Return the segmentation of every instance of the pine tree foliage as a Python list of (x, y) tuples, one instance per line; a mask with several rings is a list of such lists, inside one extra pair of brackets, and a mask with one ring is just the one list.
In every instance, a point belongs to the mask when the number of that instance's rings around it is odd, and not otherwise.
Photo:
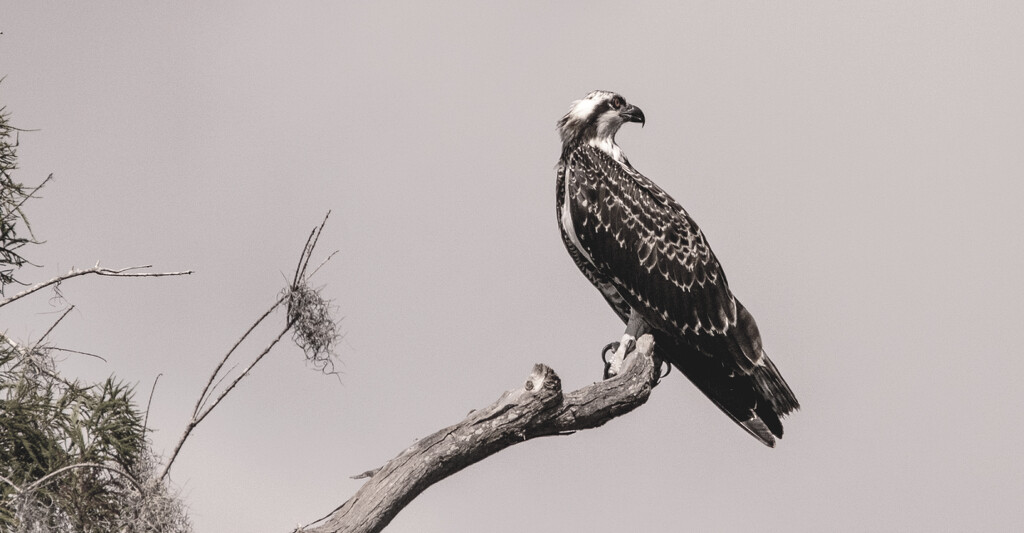
[[(192, 529), (182, 504), (156, 476), (156, 461), (144, 436), (143, 417), (135, 402), (133, 387), (112, 376), (101, 383), (88, 384), (62, 377), (50, 348), (43, 344), (24, 345), (9, 338), (0, 324), (0, 532), (120, 532), (185, 533)], [(9, 125), (7, 111), (0, 107), (0, 295), (7, 284), (19, 283), (14, 274), (28, 261), (21, 255), (25, 246), (36, 242), (23, 212), (24, 203), (42, 186), (26, 187), (11, 175), (16, 168), (17, 129)]]
[(18, 129), (9, 124), (9, 114), (4, 107), (0, 107), (0, 296), (8, 284), (15, 283), (14, 271), (28, 262), (19, 251), (26, 245), (35, 242), (31, 232), (31, 228), (22, 210), (24, 203), (43, 185), (28, 187), (13, 180), (12, 173), (17, 167), (17, 158), (16, 154)]

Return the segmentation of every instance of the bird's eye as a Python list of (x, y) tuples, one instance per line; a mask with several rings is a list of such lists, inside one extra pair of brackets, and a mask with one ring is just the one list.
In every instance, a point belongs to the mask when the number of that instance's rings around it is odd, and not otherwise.
[(617, 110), (623, 106), (625, 102), (623, 98), (617, 96), (612, 98), (609, 103), (612, 109)]

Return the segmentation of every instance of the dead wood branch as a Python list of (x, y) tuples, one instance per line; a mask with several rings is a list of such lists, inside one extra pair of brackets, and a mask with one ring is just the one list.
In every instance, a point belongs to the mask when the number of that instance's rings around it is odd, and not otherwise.
[(152, 277), (179, 276), (193, 274), (192, 270), (176, 272), (133, 272), (133, 271), (152, 267), (152, 265), (135, 266), (118, 269), (110, 269), (97, 265), (86, 269), (72, 268), (68, 273), (37, 284), (10, 297), (0, 300), (0, 307), (4, 306), (49, 286), (60, 283), (71, 278), (89, 274), (114, 277)]
[(353, 497), (312, 526), (299, 531), (323, 533), (368, 533), (381, 531), (403, 508), (429, 486), (507, 447), (538, 437), (566, 434), (597, 427), (640, 406), (646, 402), (659, 377), (659, 366), (653, 356), (653, 338), (646, 334), (638, 340), (636, 350), (628, 356), (621, 373), (614, 378), (563, 394), (560, 379), (553, 370), (538, 363), (523, 386), (506, 392), (492, 405), (472, 413), (464, 420), (420, 440), (379, 469), (365, 472), (370, 478)]

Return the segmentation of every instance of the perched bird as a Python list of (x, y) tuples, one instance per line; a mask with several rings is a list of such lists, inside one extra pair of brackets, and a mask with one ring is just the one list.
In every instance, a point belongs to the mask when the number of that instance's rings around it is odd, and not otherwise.
[(654, 338), (656, 355), (678, 369), (734, 421), (770, 448), (783, 434), (782, 417), (800, 407), (798, 401), (764, 350), (755, 320), (731, 292), (723, 270), (698, 226), (671, 196), (632, 166), (614, 139), (624, 122), (645, 123), (645, 113), (614, 92), (594, 91), (574, 103), (557, 124), (562, 142), (562, 153), (557, 167), (556, 214), (563, 241), (577, 266), (628, 326), (621, 342), (612, 344), (616, 349), (605, 377), (616, 374), (626, 353), (635, 346), (635, 339), (648, 331)]

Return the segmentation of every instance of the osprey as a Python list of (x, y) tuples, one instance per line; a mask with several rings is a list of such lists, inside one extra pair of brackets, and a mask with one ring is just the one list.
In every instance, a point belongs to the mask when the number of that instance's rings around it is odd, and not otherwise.
[(563, 148), (557, 168), (556, 214), (563, 241), (575, 264), (627, 325), (622, 341), (606, 346), (615, 350), (604, 377), (616, 375), (627, 352), (633, 350), (635, 339), (646, 332), (654, 335), (656, 354), (686, 375), (706, 396), (748, 432), (770, 448), (783, 434), (781, 418), (799, 407), (799, 403), (771, 360), (765, 355), (755, 319), (731, 293), (724, 272), (699, 227), (673, 198), (634, 168), (614, 140), (618, 129), (626, 122), (646, 123), (643, 111), (613, 92), (595, 91), (572, 104), (567, 114), (557, 123)]

